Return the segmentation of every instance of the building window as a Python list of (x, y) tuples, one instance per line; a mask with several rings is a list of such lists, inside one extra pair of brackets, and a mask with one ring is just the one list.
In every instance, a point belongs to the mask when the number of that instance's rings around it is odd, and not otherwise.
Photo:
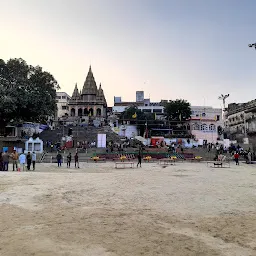
[(208, 129), (208, 126), (205, 124), (201, 124), (200, 130), (205, 131), (209, 130)]
[(202, 117), (205, 117), (207, 115), (204, 113), (202, 113)]
[(210, 124), (209, 127), (210, 132), (211, 131), (215, 131), (216, 128), (214, 124)]
[(67, 108), (67, 106), (62, 106), (62, 110), (66, 110)]
[(196, 124), (193, 124), (193, 130), (199, 130), (200, 128), (200, 127), (198, 123), (194, 123)]
[(217, 115), (216, 117), (216, 121), (220, 121), (220, 115)]
[(62, 96), (62, 99), (66, 99), (66, 96)]
[(162, 113), (162, 110), (160, 109), (153, 109), (153, 113)]
[(76, 112), (74, 108), (72, 108), (71, 111), (71, 116), (75, 116)]
[(60, 99), (61, 99), (61, 96), (58, 96), (55, 98)]

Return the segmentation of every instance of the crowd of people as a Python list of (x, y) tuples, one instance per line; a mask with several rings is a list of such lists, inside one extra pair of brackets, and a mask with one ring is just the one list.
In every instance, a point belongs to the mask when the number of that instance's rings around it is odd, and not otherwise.
[(31, 169), (31, 164), (32, 166), (32, 170), (35, 171), (36, 159), (36, 153), (34, 152), (29, 152), (26, 154), (23, 153), (19, 154), (15, 151), (17, 150), (13, 150), (13, 151), (11, 154), (6, 151), (4, 153), (0, 152), (0, 171), (9, 171), (9, 164), (12, 164), (12, 171), (30, 171)]

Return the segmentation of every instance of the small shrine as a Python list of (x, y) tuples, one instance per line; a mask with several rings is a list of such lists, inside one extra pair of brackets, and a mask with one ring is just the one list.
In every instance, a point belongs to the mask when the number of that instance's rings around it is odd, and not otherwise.
[(42, 140), (38, 138), (34, 139), (31, 136), (25, 143), (25, 149), (24, 153), (32, 152), (39, 153), (43, 153), (43, 142)]

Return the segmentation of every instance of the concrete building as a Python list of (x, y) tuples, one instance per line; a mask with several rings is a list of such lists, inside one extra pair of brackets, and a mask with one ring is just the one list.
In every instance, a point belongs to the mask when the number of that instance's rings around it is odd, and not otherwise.
[(88, 116), (92, 118), (98, 117), (105, 118), (106, 116), (107, 104), (103, 90), (100, 83), (99, 87), (97, 87), (93, 74), (93, 73), (90, 66), (87, 76), (82, 89), (80, 92), (78, 89), (77, 84), (76, 84), (71, 98), (68, 105), (69, 107), (69, 115), (72, 117), (88, 117)]
[(136, 101), (132, 102), (125, 102), (121, 100), (121, 97), (114, 97), (114, 105), (112, 108), (112, 110), (113, 114), (117, 114), (117, 115), (125, 111), (125, 109), (131, 106), (135, 106), (143, 112), (146, 113), (155, 113), (157, 118), (159, 119), (163, 117), (164, 113), (164, 107), (161, 102), (151, 102), (150, 99), (145, 99), (144, 96), (144, 91), (136, 91)]
[(189, 120), (189, 124), (192, 136), (193, 134), (197, 140), (206, 141), (208, 142), (206, 143), (216, 143), (222, 137), (219, 133), (222, 129), (223, 125), (222, 114), (222, 109), (210, 107), (211, 106), (191, 106), (191, 119)]
[(71, 97), (65, 92), (57, 92), (56, 95), (57, 111), (56, 116), (57, 118), (61, 118), (64, 117), (69, 116), (69, 107), (68, 105)]
[(256, 100), (252, 100), (252, 101), (245, 103), (235, 103), (229, 104), (225, 114), (226, 115), (225, 128), (228, 137), (233, 140), (238, 140), (239, 143), (243, 142), (248, 139), (250, 144), (256, 144)]

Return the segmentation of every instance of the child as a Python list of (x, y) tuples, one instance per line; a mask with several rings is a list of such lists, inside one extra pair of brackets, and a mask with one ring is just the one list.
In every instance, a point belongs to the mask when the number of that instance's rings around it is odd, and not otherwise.
[(236, 165), (239, 165), (239, 155), (237, 151), (234, 155), (234, 160), (235, 158)]

